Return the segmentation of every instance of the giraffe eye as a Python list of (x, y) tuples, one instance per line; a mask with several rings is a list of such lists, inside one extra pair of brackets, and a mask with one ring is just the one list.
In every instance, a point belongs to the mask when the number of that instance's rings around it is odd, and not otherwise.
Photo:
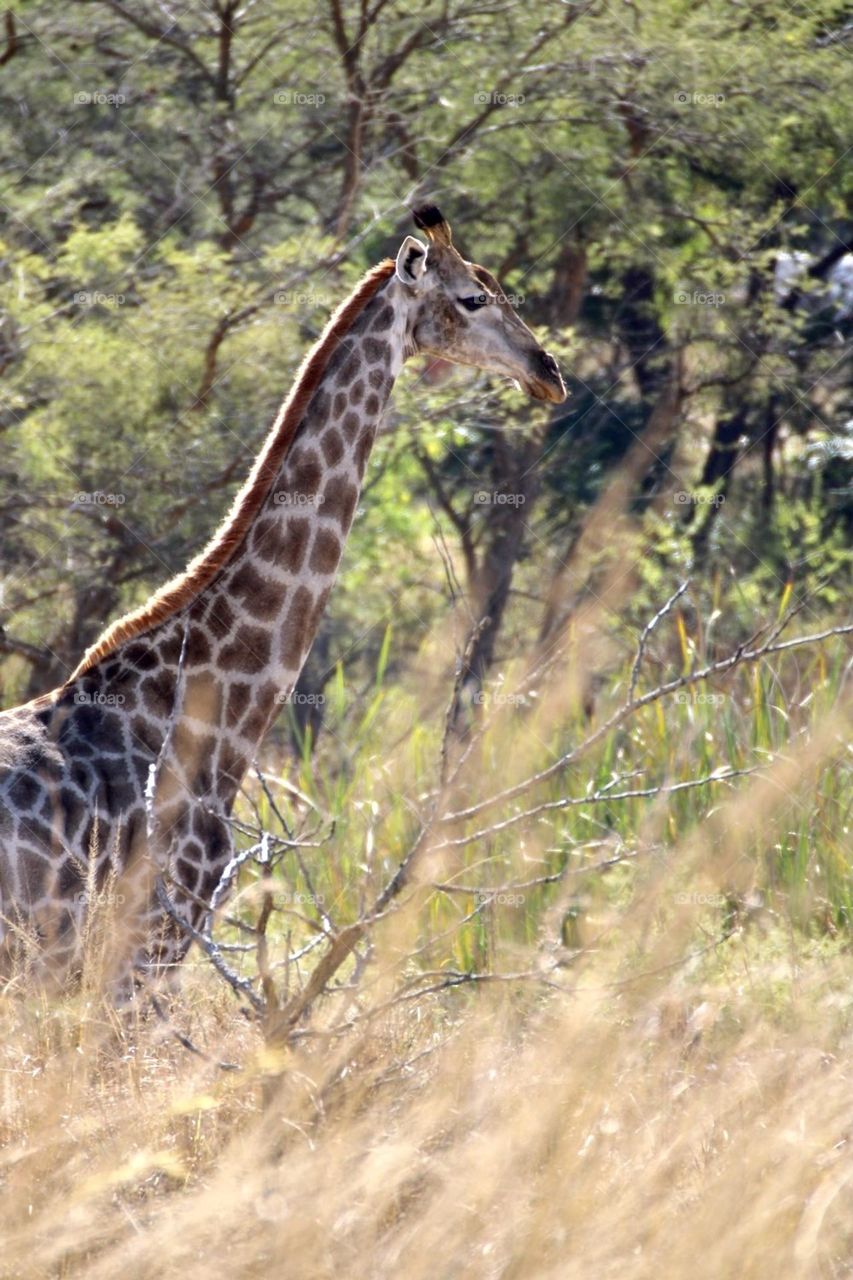
[(487, 295), (480, 293), (481, 294), (460, 298), (459, 301), (467, 310), (473, 312), (485, 306), (488, 301)]

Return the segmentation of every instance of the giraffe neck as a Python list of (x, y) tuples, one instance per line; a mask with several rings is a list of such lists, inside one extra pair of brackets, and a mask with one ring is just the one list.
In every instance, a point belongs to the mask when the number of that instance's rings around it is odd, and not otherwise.
[(168, 725), (171, 791), (187, 791), (227, 810), (270, 722), (292, 692), (317, 629), (355, 513), (366, 463), (389, 395), (407, 350), (407, 311), (404, 290), (391, 278), (370, 300), (334, 352), (267, 495), (227, 565), (186, 606), (150, 632), (121, 646), (130, 660), (153, 649), (161, 661), (156, 669), (140, 675), (138, 690), (140, 706)]

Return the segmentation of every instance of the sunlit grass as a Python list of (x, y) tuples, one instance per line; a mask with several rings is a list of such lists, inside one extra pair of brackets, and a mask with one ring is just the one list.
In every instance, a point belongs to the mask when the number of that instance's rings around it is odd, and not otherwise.
[[(619, 880), (624, 903), (644, 861), (685, 842), (728, 797), (751, 786), (752, 770), (768, 770), (833, 709), (843, 692), (848, 648), (842, 638), (826, 646), (738, 669), (719, 683), (683, 690), (645, 707), (591, 748), (578, 763), (522, 797), (446, 829), (445, 834), (458, 839), (500, 824), (527, 808), (568, 799), (568, 807), (538, 815), (441, 855), (430, 880), (488, 889), (567, 873), (559, 883), (527, 887), (486, 909), (476, 897), (429, 894), (423, 905), (420, 937), (434, 967), (437, 939), (446, 936), (445, 960), (469, 969), (499, 940), (533, 943), (545, 914), (573, 890), (566, 912), (576, 922), (584, 900), (598, 897), (611, 870), (584, 878), (583, 868), (620, 855), (626, 862)], [(299, 859), (286, 852), (273, 880), (303, 904), (312, 893), (338, 925), (357, 919), (371, 893), (378, 893), (408, 848), (428, 798), (434, 791), (445, 707), (437, 698), (427, 711), (418, 679), (383, 685), (382, 671), (360, 698), (337, 677), (318, 750), (288, 776), (296, 791), (278, 787), (275, 768), (266, 775), (290, 832), (307, 830), (322, 845)], [(834, 932), (850, 923), (850, 870), (853, 787), (847, 746), (842, 735), (828, 759), (780, 800), (785, 822), (751, 834), (747, 851), (756, 891), (784, 897), (784, 908), (802, 929)], [(631, 660), (610, 671), (599, 690), (592, 718), (560, 692), (560, 678), (530, 690), (521, 661), (509, 665), (486, 691), (484, 709), (493, 722), (476, 748), (455, 808), (488, 795), (551, 760), (592, 733), (622, 699), (631, 676)], [(667, 788), (710, 777), (722, 769), (744, 771), (746, 776), (668, 792)], [(262, 825), (278, 829), (266, 796), (252, 789)], [(676, 675), (693, 660), (676, 626)], [(609, 800), (606, 791), (654, 790), (651, 796)], [(293, 944), (309, 937), (295, 921), (284, 919)], [(243, 881), (251, 916), (255, 872), (248, 868)], [(604, 793), (596, 803), (581, 803), (596, 792)], [(310, 866), (310, 884), (301, 872)]]
[[(37, 994), (23, 983), (0, 1004), (3, 1275), (25, 1277), (353, 1276), (460, 1277), (841, 1276), (851, 1267), (848, 1054), (853, 1023), (850, 861), (853, 810), (844, 639), (763, 661), (641, 707), (551, 778), (469, 817), (437, 825), (406, 891), (285, 1044), (269, 1040), (199, 953), (192, 955), (165, 1022), (141, 1006), (118, 1011), (102, 993), (109, 915), (93, 915), (83, 982), (64, 994)], [(402, 860), (435, 796), (445, 813), (478, 804), (590, 738), (624, 700), (634, 669), (630, 653), (598, 670), (592, 701), (580, 695), (578, 651), (533, 683), (521, 656), (505, 662), (485, 692), (483, 737), (450, 746), (468, 761), (443, 792), (439, 766), (449, 679), (429, 642), (411, 671), (387, 675), (394, 653), (390, 636), (372, 680), (356, 690), (337, 674), (318, 746), (295, 760), (271, 749), (238, 810), (246, 845), (253, 825), (296, 839), (265, 868), (249, 863), (217, 932), (235, 969), (255, 973), (252, 934), (266, 890), (275, 896), (267, 933), (272, 978), (282, 1000), (303, 985), (334, 931), (362, 917)], [(698, 661), (699, 649), (676, 617), (659, 638), (657, 664), (640, 672), (638, 692)], [(190, 1037), (201, 1054), (183, 1048), (174, 1032)]]

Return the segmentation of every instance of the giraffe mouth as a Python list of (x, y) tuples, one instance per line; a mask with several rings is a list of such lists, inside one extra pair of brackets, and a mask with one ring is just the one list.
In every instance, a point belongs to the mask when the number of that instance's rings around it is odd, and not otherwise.
[(531, 398), (538, 401), (559, 404), (564, 402), (567, 398), (567, 391), (560, 377), (556, 383), (537, 380), (526, 380), (523, 384), (523, 388)]
[(520, 379), (521, 385), (530, 397), (538, 401), (556, 404), (563, 403), (567, 397), (567, 392), (558, 366), (555, 360), (549, 353), (540, 349), (532, 362), (533, 368)]

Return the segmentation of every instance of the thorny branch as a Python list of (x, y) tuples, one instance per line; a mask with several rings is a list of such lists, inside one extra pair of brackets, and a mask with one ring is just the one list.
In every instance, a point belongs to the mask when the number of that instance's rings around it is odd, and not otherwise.
[(690, 579), (686, 579), (669, 598), (659, 610), (646, 625), (641, 633), (633, 666), (629, 685), (628, 700), (633, 700), (646, 647), (650, 636), (660, 621), (668, 614), (671, 609), (688, 588)]
[(660, 700), (666, 696), (731, 671), (740, 664), (752, 663), (772, 654), (821, 642), (834, 637), (853, 633), (853, 623), (827, 629), (821, 632), (779, 643), (767, 643), (751, 651), (740, 646), (728, 657), (662, 684), (640, 696), (627, 699), (615, 712), (581, 743), (564, 754), (546, 768), (495, 794), (466, 808), (444, 815), (441, 820), (449, 823), (461, 821), (474, 816), (495, 805), (514, 798), (540, 783), (553, 777), (579, 758), (638, 710)]
[[(433, 840), (435, 828), (467, 820), (528, 792), (566, 769), (639, 710), (681, 690), (778, 653), (791, 651), (853, 633), (853, 623), (784, 641), (777, 638), (797, 610), (793, 609), (772, 628), (764, 643), (745, 642), (726, 657), (662, 683), (640, 695), (636, 693), (642, 661), (651, 634), (690, 585), (685, 581), (644, 627), (639, 638), (625, 701), (599, 726), (549, 766), (464, 809), (445, 810), (470, 754), (471, 743), (452, 765), (448, 758), (448, 721), (445, 717), (437, 764), (439, 785), (428, 797), (415, 837), (372, 906), (350, 925), (336, 927), (324, 911), (317, 937), (298, 954), (305, 954), (325, 939), (327, 948), (301, 988), (282, 1000), (275, 988), (273, 971), (281, 966), (270, 963), (266, 933), (273, 906), (272, 894), (264, 894), (260, 925), (256, 928), (262, 996), (253, 985), (230, 968), (208, 930), (201, 934), (179, 916), (160, 879), (157, 885), (158, 898), (167, 913), (203, 950), (219, 974), (238, 995), (248, 1000), (273, 1044), (314, 1033), (298, 1025), (375, 924), (395, 908), (410, 881), (415, 864), (424, 852), (461, 847), (487, 838), (541, 814), (570, 808), (661, 796), (750, 776), (758, 767), (718, 769), (699, 778), (632, 787), (623, 787), (636, 773), (618, 775), (586, 796), (565, 796), (541, 802), (467, 834)], [(596, 862), (576, 867), (566, 866), (555, 872), (501, 887), (439, 882), (428, 883), (427, 890), (444, 894), (476, 894), (484, 906), (501, 893), (558, 883), (570, 874), (593, 874), (637, 856), (637, 851), (620, 848)], [(431, 983), (425, 971), (390, 998), (390, 1004), (462, 985), (490, 981), (548, 980), (546, 972), (493, 974), (441, 970), (440, 981)], [(270, 847), (260, 839), (229, 863), (213, 899), (218, 905), (239, 868), (254, 854)], [(293, 849), (303, 842), (285, 826), (290, 838), (277, 844)], [(364, 1018), (364, 1013), (345, 1020), (339, 1031)], [(311, 882), (300, 854), (296, 857), (307, 884)], [(274, 813), (279, 810), (265, 787)], [(288, 979), (294, 955), (288, 954)]]

